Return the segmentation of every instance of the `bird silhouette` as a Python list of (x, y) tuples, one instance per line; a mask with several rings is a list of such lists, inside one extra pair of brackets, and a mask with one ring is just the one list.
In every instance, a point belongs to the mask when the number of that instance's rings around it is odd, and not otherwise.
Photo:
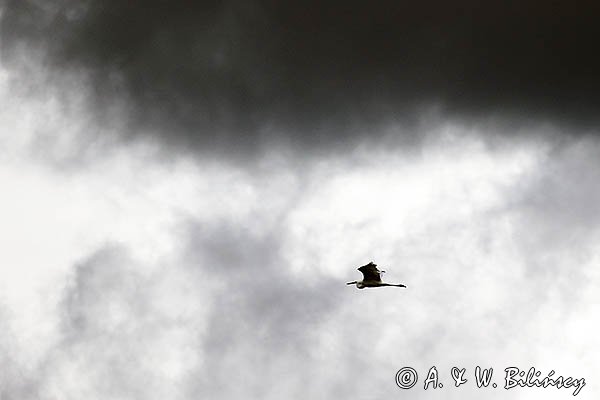
[(406, 286), (402, 284), (394, 284), (382, 282), (381, 278), (381, 274), (386, 272), (384, 271), (380, 271), (375, 263), (371, 262), (369, 263), (358, 268), (358, 269), (363, 275), (363, 281), (357, 281), (347, 282), (347, 285), (353, 285), (355, 284), (358, 289), (362, 289), (368, 287), (381, 287), (388, 286), (401, 287), (405, 288)]

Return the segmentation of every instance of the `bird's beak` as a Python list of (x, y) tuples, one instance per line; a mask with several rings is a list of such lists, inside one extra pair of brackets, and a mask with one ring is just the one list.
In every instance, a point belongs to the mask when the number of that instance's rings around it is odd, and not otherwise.
[(352, 285), (357, 283), (357, 281), (355, 281), (346, 283), (348, 285)]

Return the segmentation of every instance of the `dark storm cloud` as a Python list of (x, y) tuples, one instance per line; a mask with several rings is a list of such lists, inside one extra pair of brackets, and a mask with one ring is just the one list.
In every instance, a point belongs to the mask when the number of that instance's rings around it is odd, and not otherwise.
[(343, 145), (370, 135), (391, 123), (408, 128), (407, 136), (416, 135), (423, 108), (436, 107), (444, 118), (473, 119), (545, 120), (574, 129), (597, 127), (600, 86), (600, 63), (594, 44), (599, 35), (597, 4), (590, 1), (548, 3), (544, 1), (470, 2), (326, 2), (226, 1), (222, 2), (156, 1), (5, 1), (2, 19), (2, 56), (9, 61), (23, 42), (45, 53), (44, 63), (54, 71), (86, 71), (92, 82), (90, 93), (97, 116), (108, 118), (106, 110), (117, 101), (123, 101), (131, 131), (153, 132), (170, 141), (212, 149), (251, 150), (270, 140), (311, 148), (329, 144)]

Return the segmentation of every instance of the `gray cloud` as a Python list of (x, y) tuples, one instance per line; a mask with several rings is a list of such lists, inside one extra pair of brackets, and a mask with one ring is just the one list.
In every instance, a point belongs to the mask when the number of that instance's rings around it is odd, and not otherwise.
[[(314, 380), (314, 372), (309, 366), (315, 361), (312, 349), (319, 339), (319, 334), (327, 321), (340, 308), (340, 282), (322, 274), (323, 270), (314, 265), (310, 266), (316, 277), (306, 278), (293, 274), (281, 253), (281, 236), (286, 230), (278, 225), (271, 231), (254, 234), (244, 225), (224, 223), (213, 229), (207, 228), (201, 224), (192, 224), (188, 234), (190, 246), (188, 263), (201, 269), (201, 274), (214, 282), (218, 287), (210, 316), (206, 321), (208, 333), (203, 342), (204, 356), (208, 367), (194, 378), (193, 394), (213, 395), (216, 382), (224, 393), (240, 390), (250, 396), (270, 398), (274, 393), (274, 388), (291, 379), (286, 388), (299, 396), (307, 391), (307, 386), (303, 382)], [(256, 368), (260, 368), (268, 383), (256, 378)]]
[[(38, 386), (37, 398), (77, 398), (83, 395), (89, 398), (123, 397), (128, 398), (180, 398), (177, 388), (167, 382), (176, 383), (180, 374), (195, 366), (196, 356), (185, 356), (186, 349), (197, 345), (197, 335), (195, 331), (202, 309), (196, 305), (203, 299), (193, 290), (180, 279), (191, 279), (181, 270), (169, 265), (162, 267), (159, 274), (145, 272), (143, 266), (129, 255), (127, 249), (117, 246), (109, 246), (98, 250), (76, 266), (72, 283), (66, 286), (62, 308), (62, 339), (47, 355), (34, 379)], [(187, 303), (181, 303), (176, 294), (168, 292), (173, 289), (177, 289), (179, 294), (185, 293)], [(184, 370), (170, 370), (172, 364)], [(167, 272), (168, 276), (161, 278)]]
[(595, 183), (600, 181), (598, 157), (599, 145), (596, 140), (578, 140), (566, 145), (555, 146), (544, 158), (538, 171), (520, 183), (514, 199), (509, 200), (505, 212), (513, 217), (514, 225), (514, 234), (517, 245), (524, 259), (525, 272), (524, 276), (533, 284), (532, 297), (536, 306), (551, 294), (558, 295), (569, 308), (580, 302), (583, 294), (590, 283), (586, 277), (587, 271), (580, 265), (588, 265), (594, 258), (596, 253), (595, 246), (600, 225), (600, 187)]
[[(286, 390), (296, 384), (296, 394), (306, 393), (307, 387), (302, 383), (313, 379), (313, 373), (307, 366), (315, 361), (311, 348), (318, 341), (322, 326), (338, 308), (340, 292), (329, 288), (342, 287), (336, 279), (325, 278), (320, 281), (299, 281), (281, 259), (276, 233), (252, 234), (242, 225), (219, 224), (210, 228), (194, 223), (185, 230), (188, 243), (182, 259), (157, 266), (144, 265), (132, 258), (127, 249), (120, 246), (103, 247), (75, 266), (73, 281), (67, 285), (61, 305), (62, 332), (60, 341), (52, 346), (30, 377), (7, 376), (3, 389), (7, 398), (77, 398), (84, 394), (89, 398), (123, 397), (128, 398), (195, 398), (220, 392), (225, 396), (239, 390), (248, 395), (274, 397), (273, 387), (254, 379), (259, 364), (266, 374), (280, 376)], [(292, 382), (287, 382), (285, 376), (292, 373)], [(243, 380), (244, 374), (249, 374), (253, 379)]]
[(1, 331), (0, 340), (0, 354), (2, 358), (4, 366), (4, 370), (0, 377), (0, 396), (7, 399), (26, 398), (30, 395), (31, 387), (29, 384), (28, 375), (30, 371), (18, 361), (18, 349), (15, 345), (18, 336), (11, 327), (9, 313), (3, 303), (0, 309), (0, 327)]

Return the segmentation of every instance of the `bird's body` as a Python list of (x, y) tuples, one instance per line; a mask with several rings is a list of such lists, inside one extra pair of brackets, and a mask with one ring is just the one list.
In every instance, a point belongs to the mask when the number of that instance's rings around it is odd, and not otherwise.
[(402, 284), (394, 284), (382, 282), (381, 278), (381, 274), (385, 272), (378, 270), (377, 265), (370, 261), (370, 263), (360, 267), (358, 269), (363, 275), (363, 281), (358, 281), (348, 282), (347, 285), (353, 285), (355, 284), (358, 289), (362, 289), (368, 287), (381, 287), (386, 286), (403, 287), (407, 287)]

